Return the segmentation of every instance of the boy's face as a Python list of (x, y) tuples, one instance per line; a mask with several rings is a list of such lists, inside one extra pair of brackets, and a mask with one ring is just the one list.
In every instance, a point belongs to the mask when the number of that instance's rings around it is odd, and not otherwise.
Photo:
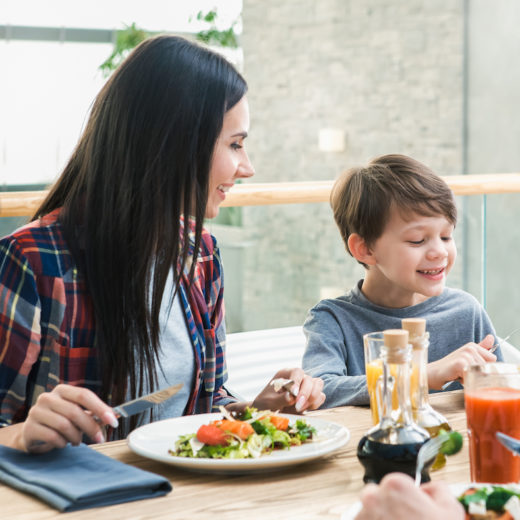
[(382, 234), (370, 248), (371, 260), (363, 286), (363, 291), (371, 302), (384, 306), (398, 308), (414, 305), (430, 297), (441, 294), (445, 286), (446, 277), (453, 265), (456, 258), (456, 246), (452, 236), (454, 227), (443, 215), (423, 216), (416, 213), (408, 213), (405, 220), (398, 210), (392, 207), (389, 220)]

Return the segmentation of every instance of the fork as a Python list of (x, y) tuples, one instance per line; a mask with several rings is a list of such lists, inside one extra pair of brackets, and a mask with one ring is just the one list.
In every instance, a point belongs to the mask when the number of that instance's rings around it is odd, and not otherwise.
[(511, 451), (516, 455), (520, 455), (520, 440), (512, 437), (501, 432), (496, 432), (496, 437), (502, 445), (503, 445)]
[[(491, 353), (492, 353), (500, 346), (508, 340), (512, 335), (520, 330), (520, 326), (511, 332), (504, 338), (499, 340), (492, 348), (487, 351)], [(458, 381), (460, 381), (460, 379), (459, 379), (448, 381), (442, 385), (441, 390), (445, 390), (454, 383)]]
[(421, 485), (421, 475), (424, 467), (426, 463), (434, 458), (438, 453), (441, 446), (446, 439), (446, 435), (439, 435), (429, 440), (422, 445), (418, 453), (416, 462), (415, 483), (417, 487)]
[(273, 379), (270, 383), (274, 388), (275, 391), (278, 392), (282, 389), (286, 390), (292, 395), (296, 397), (298, 394), (298, 392), (295, 393), (296, 388), (295, 387), (295, 383), (292, 379), (278, 378), (277, 379)]

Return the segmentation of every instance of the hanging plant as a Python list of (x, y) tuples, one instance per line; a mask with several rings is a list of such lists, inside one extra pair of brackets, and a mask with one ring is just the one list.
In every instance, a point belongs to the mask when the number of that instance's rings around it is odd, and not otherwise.
[(132, 49), (151, 35), (151, 33), (137, 27), (134, 21), (130, 26), (126, 26), (124, 30), (118, 30), (116, 34), (116, 40), (113, 51), (109, 57), (99, 67), (105, 77), (108, 77), (120, 64), (126, 57)]
[(216, 21), (218, 17), (217, 10), (214, 9), (205, 14), (200, 10), (196, 18), (199, 21), (203, 21), (210, 24), (210, 27), (206, 30), (199, 31), (196, 35), (196, 39), (208, 45), (214, 45), (231, 48), (238, 48), (238, 42), (236, 34), (234, 30), (237, 20), (235, 20), (229, 28), (224, 30), (220, 30), (217, 28)]
[[(99, 67), (105, 77), (108, 77), (119, 65), (123, 61), (133, 48), (150, 36), (156, 34), (145, 30), (136, 26), (135, 22), (130, 25), (126, 25), (124, 29), (117, 31), (113, 50), (111, 54)], [(231, 48), (238, 48), (238, 40), (234, 29), (237, 23), (236, 19), (229, 28), (221, 30), (217, 28), (216, 22), (218, 18), (217, 10), (213, 9), (206, 13), (200, 11), (196, 16), (196, 20), (205, 22), (209, 24), (209, 28), (195, 33), (195, 39), (209, 45)], [(190, 16), (190, 23), (192, 19)]]

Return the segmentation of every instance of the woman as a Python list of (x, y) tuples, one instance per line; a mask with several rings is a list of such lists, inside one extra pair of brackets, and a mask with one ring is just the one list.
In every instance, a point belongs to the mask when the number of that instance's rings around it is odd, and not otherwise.
[[(212, 411), (221, 404), (232, 410), (243, 408), (224, 388), (226, 378), (221, 267), (216, 241), (203, 228), (203, 219), (217, 216), (220, 204), (237, 178), (251, 177), (254, 172), (244, 148), (249, 122), (245, 81), (223, 57), (179, 37), (162, 36), (143, 41), (108, 81), (94, 102), (88, 124), (66, 168), (29, 224), (0, 241), (0, 425), (0, 443), (35, 453), (80, 442), (84, 433), (97, 443), (104, 440), (102, 424), (118, 428), (111, 406), (170, 384), (184, 382), (183, 389), (156, 418)], [(293, 408), (297, 411), (318, 407), (323, 403), (322, 382), (305, 375), (301, 369), (279, 371), (275, 377), (289, 377), (296, 381), (297, 396), (277, 392), (269, 384), (251, 404), (259, 408)], [(116, 430), (120, 437), (137, 424), (135, 419)]]

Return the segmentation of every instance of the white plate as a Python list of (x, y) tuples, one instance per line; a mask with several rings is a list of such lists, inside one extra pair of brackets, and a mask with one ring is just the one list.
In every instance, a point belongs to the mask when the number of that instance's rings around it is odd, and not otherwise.
[(357, 514), (361, 511), (361, 502), (357, 501), (345, 511), (341, 514), (340, 520), (353, 520)]
[[(512, 488), (516, 492), (520, 492), (520, 486), (517, 484), (495, 484), (473, 483), (457, 483), (455, 484), (450, 484), (449, 487), (455, 497), (459, 497), (467, 489), (471, 487), (479, 488), (480, 487), (494, 485), (499, 485), (505, 487)], [(341, 520), (353, 520), (358, 513), (360, 512), (361, 508), (361, 502), (358, 501), (351, 506), (345, 511), (341, 514)]]
[[(290, 448), (286, 450), (277, 450), (269, 454), (256, 459), (219, 459), (189, 458), (173, 456), (168, 453), (168, 449), (174, 449), (176, 441), (180, 435), (196, 432), (199, 427), (212, 421), (222, 418), (222, 414), (218, 413), (186, 416), (159, 421), (145, 425), (131, 432), (127, 439), (130, 449), (142, 456), (186, 469), (196, 471), (224, 473), (246, 473), (263, 471), (282, 468), (312, 460), (333, 452), (348, 442), (350, 435), (348, 429), (340, 425), (320, 419), (307, 416), (304, 417), (305, 421), (317, 429), (317, 438), (312, 442)], [(295, 415), (279, 414), (288, 417), (291, 423), (303, 417)]]

